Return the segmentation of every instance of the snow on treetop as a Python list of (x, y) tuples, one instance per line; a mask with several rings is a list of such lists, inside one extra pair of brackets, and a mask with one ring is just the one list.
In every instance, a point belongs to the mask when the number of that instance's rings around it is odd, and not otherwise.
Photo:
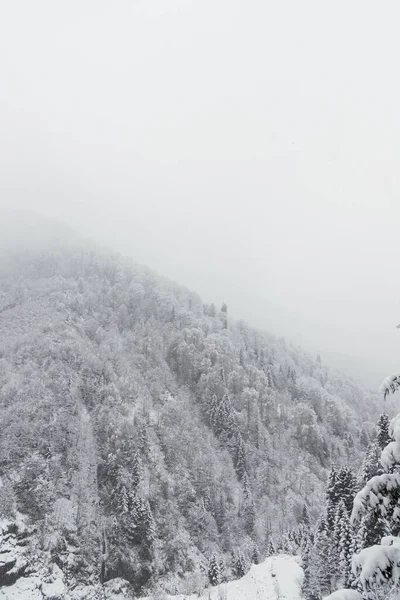
[(334, 592), (328, 596), (324, 597), (323, 600), (362, 600), (362, 596), (358, 591), (350, 589), (341, 589)]
[(388, 536), (384, 536), (381, 541), (381, 545), (388, 546), (394, 545), (399, 546), (400, 546), (400, 538), (396, 536), (392, 536), (390, 535)]
[(400, 386), (400, 373), (396, 373), (388, 376), (384, 379), (380, 386), (379, 391), (385, 398), (391, 393), (395, 393)]
[(389, 434), (394, 440), (387, 445), (383, 450), (381, 456), (381, 463), (383, 467), (386, 472), (390, 471), (391, 467), (395, 466), (396, 464), (400, 464), (400, 413), (391, 420), (389, 427)]
[(360, 582), (364, 589), (368, 589), (375, 584), (379, 585), (384, 584), (390, 579), (396, 586), (400, 580), (400, 547), (397, 543), (396, 545), (376, 545), (366, 548), (359, 553), (353, 556), (352, 564), (352, 568), (354, 575), (359, 577)]
[[(384, 517), (387, 513), (390, 500), (386, 501), (384, 500), (390, 496), (389, 492), (400, 488), (400, 474), (396, 473), (391, 474), (385, 473), (385, 474), (373, 477), (368, 482), (360, 492), (358, 492), (354, 500), (353, 509), (351, 516), (351, 523), (359, 521), (366, 511), (367, 507), (378, 507)], [(394, 513), (396, 506), (391, 506)]]
[(400, 414), (399, 412), (391, 421), (389, 427), (389, 434), (394, 440), (399, 441), (400, 441)]
[(389, 443), (382, 452), (380, 461), (384, 470), (388, 472), (392, 466), (400, 463), (400, 444), (397, 440)]

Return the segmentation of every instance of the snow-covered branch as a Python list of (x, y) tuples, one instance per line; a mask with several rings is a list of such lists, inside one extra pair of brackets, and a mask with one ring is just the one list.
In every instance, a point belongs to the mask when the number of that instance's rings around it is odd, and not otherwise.
[(400, 385), (400, 373), (396, 373), (388, 376), (384, 379), (380, 386), (379, 391), (385, 398), (391, 393), (395, 393), (399, 389)]
[[(376, 585), (381, 586), (389, 582), (396, 586), (400, 581), (400, 540), (396, 538), (396, 542), (391, 545), (375, 545), (364, 549), (358, 554), (354, 555), (352, 563), (353, 572), (358, 578), (365, 591)], [(389, 540), (389, 538), (385, 538), (381, 541)]]
[(385, 516), (389, 513), (396, 519), (400, 518), (400, 506), (397, 498), (398, 494), (393, 494), (396, 490), (400, 489), (400, 474), (396, 473), (390, 474), (385, 472), (385, 474), (373, 477), (356, 496), (354, 500), (353, 510), (351, 516), (351, 523), (357, 523), (367, 511), (370, 508), (379, 510), (382, 516)]

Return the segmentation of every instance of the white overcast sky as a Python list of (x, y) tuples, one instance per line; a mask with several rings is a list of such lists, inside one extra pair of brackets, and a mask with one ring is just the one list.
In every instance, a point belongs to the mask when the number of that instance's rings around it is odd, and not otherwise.
[(51, 215), (199, 292), (207, 301), (227, 302), (231, 314), (291, 339), (334, 362), (347, 354), (372, 381), (400, 368), (400, 333), (394, 328), (400, 320), (399, 234), (400, 222), (400, 6), (397, 1), (345, 0), (114, 0), (12, 0), (0, 3), (0, 204)]

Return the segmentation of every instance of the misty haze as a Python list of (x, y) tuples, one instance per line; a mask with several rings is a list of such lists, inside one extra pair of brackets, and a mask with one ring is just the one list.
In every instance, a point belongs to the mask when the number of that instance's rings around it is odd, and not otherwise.
[(400, 600), (400, 420), (397, 391), (400, 386), (400, 301), (397, 228), (400, 216), (400, 112), (398, 3), (234, 0), (35, 1), (17, 0), (2, 5), (0, 24), (0, 444), (0, 600), (117, 600), (141, 597), (152, 600), (349, 600)]

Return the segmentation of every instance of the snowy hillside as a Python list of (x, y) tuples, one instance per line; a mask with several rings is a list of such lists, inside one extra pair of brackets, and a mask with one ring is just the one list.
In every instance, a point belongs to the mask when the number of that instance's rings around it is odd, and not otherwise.
[[(166, 596), (163, 600), (222, 600), (290, 600), (301, 600), (301, 589), (303, 578), (303, 572), (297, 559), (291, 556), (283, 555), (279, 555), (269, 558), (260, 565), (253, 565), (249, 572), (240, 579), (205, 590), (201, 596), (197, 594), (190, 595)], [(98, 591), (82, 586), (74, 592), (67, 593), (61, 579), (54, 579), (53, 583), (44, 583), (37, 577), (29, 577), (21, 579), (11, 587), (0, 589), (0, 600), (55, 600), (96, 600)], [(110, 585), (105, 587), (104, 594), (105, 600), (121, 600), (126, 597), (126, 586)]]
[[(168, 594), (193, 593), (207, 584), (209, 563), (213, 555), (222, 567), (221, 581), (232, 580), (275, 551), (297, 553), (307, 528), (315, 523), (324, 507), (325, 485), (330, 462), (357, 468), (373, 434), (376, 413), (375, 398), (355, 383), (285, 341), (231, 320), (228, 307), (204, 304), (196, 294), (122, 258), (76, 242), (52, 241), (46, 249), (34, 246), (31, 252), (2, 252), (0, 259), (0, 486), (0, 516), (11, 525), (0, 537), (0, 553), (6, 553), (10, 541), (23, 550), (24, 562), (16, 574), (12, 560), (0, 567), (0, 586), (14, 586), (19, 576), (37, 575), (38, 564), (50, 582), (57, 565), (69, 590), (124, 579), (136, 595), (149, 595), (159, 588)], [(19, 530), (15, 516), (22, 515), (29, 535)]]
[(304, 574), (298, 558), (287, 555), (276, 555), (267, 559), (259, 565), (253, 565), (248, 573), (240, 579), (206, 589), (200, 596), (196, 594), (190, 595), (166, 596), (168, 600), (196, 600), (200, 599), (209, 600), (258, 600), (301, 600), (302, 596), (301, 591)]

